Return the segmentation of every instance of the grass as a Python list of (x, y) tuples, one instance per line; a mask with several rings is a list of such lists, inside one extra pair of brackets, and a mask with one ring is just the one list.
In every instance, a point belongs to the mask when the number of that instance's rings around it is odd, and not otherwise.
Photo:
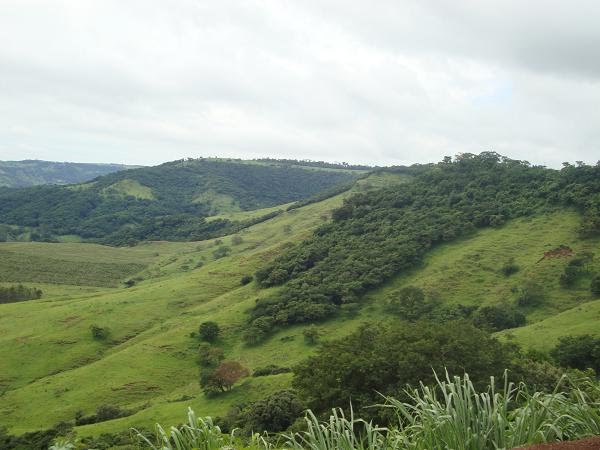
[(139, 199), (144, 199), (151, 200), (155, 198), (152, 189), (143, 185), (136, 180), (127, 179), (123, 179), (103, 189), (103, 194), (111, 194), (121, 196), (130, 196)]
[[(49, 427), (60, 420), (72, 420), (79, 409), (89, 414), (102, 404), (113, 404), (138, 411), (131, 416), (76, 428), (80, 436), (152, 426), (155, 422), (176, 423), (188, 405), (203, 416), (223, 415), (233, 403), (255, 399), (290, 385), (290, 374), (245, 379), (228, 394), (212, 399), (205, 398), (198, 385), (197, 347), (200, 341), (190, 336), (202, 321), (215, 320), (223, 329), (218, 345), (223, 348), (228, 359), (235, 359), (251, 369), (271, 364), (290, 367), (314, 352), (316, 347), (304, 344), (301, 325), (281, 330), (260, 346), (246, 347), (239, 337), (247, 319), (246, 312), (259, 297), (270, 295), (270, 291), (257, 289), (254, 283), (242, 287), (239, 280), (279, 254), (288, 244), (304, 239), (330, 216), (330, 210), (340, 205), (347, 193), (282, 214), (240, 232), (243, 241), (235, 246), (228, 236), (220, 240), (232, 249), (231, 255), (214, 261), (212, 253), (219, 244), (213, 241), (179, 243), (153, 242), (130, 248), (112, 248), (89, 244), (0, 243), (0, 283), (19, 281), (41, 288), (45, 293), (43, 299), (15, 304), (0, 305), (0, 414), (3, 424), (16, 433)], [(539, 260), (543, 252), (564, 243), (578, 251), (599, 249), (598, 241), (580, 241), (575, 234), (579, 219), (575, 212), (563, 211), (515, 221), (497, 229), (481, 230), (469, 239), (436, 248), (427, 258), (423, 267), (394, 279), (366, 299), (366, 305), (356, 318), (341, 317), (320, 325), (325, 340), (345, 336), (366, 320), (384, 320), (383, 298), (409, 283), (440, 292), (445, 302), (479, 304), (515, 299), (511, 289), (532, 278), (544, 284), (547, 301), (539, 308), (527, 310), (531, 326), (512, 331), (513, 339), (543, 348), (547, 330), (533, 327), (556, 319), (556, 336), (573, 331), (579, 320), (600, 309), (587, 292), (584, 280), (572, 290), (561, 289), (556, 282), (567, 259)], [(402, 177), (388, 179), (374, 174), (354, 190), (368, 189), (391, 182), (403, 182)], [(500, 266), (513, 256), (522, 270), (508, 278), (498, 273)], [(93, 340), (90, 330), (92, 324), (110, 329), (107, 341)], [(133, 287), (125, 289), (121, 282), (130, 277), (138, 280)]]

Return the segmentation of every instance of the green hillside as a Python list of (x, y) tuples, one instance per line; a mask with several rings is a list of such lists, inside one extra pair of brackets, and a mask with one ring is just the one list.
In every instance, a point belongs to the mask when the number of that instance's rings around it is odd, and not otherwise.
[(206, 221), (207, 217), (219, 214), (254, 210), (306, 199), (330, 188), (352, 181), (365, 170), (353, 170), (342, 166), (338, 169), (327, 167), (308, 167), (286, 163), (208, 159), (190, 159), (104, 175), (88, 183), (65, 186), (40, 186), (22, 189), (0, 189), (0, 240), (23, 240), (44, 241), (81, 240), (113, 245), (127, 245), (144, 240), (199, 240), (234, 232), (261, 218), (234, 222), (227, 219)]
[(25, 160), (23, 161), (0, 161), (0, 186), (16, 188), (47, 184), (71, 184), (85, 182), (93, 179), (99, 176), (105, 175), (115, 172), (135, 168), (140, 166), (130, 166), (119, 164), (103, 164), (81, 163), (57, 162), (34, 160)]
[[(571, 262), (600, 252), (600, 236), (589, 233), (597, 178), (592, 167), (555, 172), (498, 161), (483, 169), (469, 163), (464, 189), (460, 167), (426, 166), (414, 168), (409, 175), (403, 170), (382, 170), (356, 182), (352, 190), (293, 209), (282, 206), (278, 215), (222, 238), (190, 242), (146, 242), (130, 248), (115, 248), (86, 243), (0, 243), (0, 286), (18, 282), (44, 290), (42, 299), (0, 305), (0, 417), (12, 433), (48, 428), (61, 420), (74, 420), (79, 411), (90, 416), (100, 405), (116, 405), (129, 411), (127, 417), (75, 427), (79, 436), (113, 433), (135, 427), (179, 423), (189, 405), (200, 415), (224, 416), (232, 405), (253, 401), (291, 385), (292, 373), (242, 379), (232, 390), (214, 397), (204, 394), (198, 382), (198, 325), (209, 320), (219, 324), (222, 331), (215, 345), (223, 349), (227, 359), (238, 361), (251, 370), (268, 366), (293, 367), (319, 350), (305, 341), (303, 332), (317, 323), (323, 342), (346, 336), (366, 322), (394, 322), (390, 304), (407, 287), (421, 289), (444, 321), (457, 311), (470, 310), (469, 321), (483, 308), (513, 309), (526, 318), (522, 327), (497, 332), (502, 341), (547, 353), (560, 337), (578, 333), (600, 336), (598, 299), (590, 292), (590, 280), (600, 272), (600, 261), (593, 257), (580, 266), (573, 282), (566, 286), (560, 280)], [(312, 267), (298, 266), (284, 277), (299, 281), (305, 272), (327, 273), (333, 267), (354, 270), (348, 263), (362, 263), (355, 250), (370, 252), (384, 248), (386, 260), (394, 262), (403, 251), (397, 240), (412, 237), (404, 219), (418, 213), (419, 234), (425, 226), (444, 237), (432, 242), (420, 233), (418, 242), (428, 244), (408, 266), (397, 265), (386, 275), (355, 289), (352, 301), (337, 302), (332, 314), (303, 321), (276, 321), (258, 343), (249, 346), (245, 338), (260, 304), (285, 305), (295, 285), (289, 281), (265, 287), (265, 283), (240, 283), (244, 276), (271, 272), (317, 244), (331, 257), (338, 255), (335, 266), (317, 261)], [(459, 211), (462, 200), (464, 216), (454, 216), (453, 230), (436, 228), (447, 204)], [(510, 198), (502, 196), (504, 186), (488, 176), (501, 170), (511, 173)], [(432, 175), (438, 177), (428, 191), (433, 196), (417, 198), (417, 192)], [(94, 339), (92, 325), (108, 331), (106, 339)], [(387, 233), (395, 237), (394, 245), (378, 246)], [(336, 290), (346, 292), (345, 275), (340, 276)], [(534, 300), (519, 303), (525, 292), (535, 292)], [(485, 194), (474, 200), (468, 192), (476, 187)], [(226, 217), (246, 217), (244, 212), (229, 212)], [(449, 172), (456, 185), (444, 185)], [(474, 219), (471, 226), (463, 230), (465, 218)], [(439, 221), (428, 222), (431, 214), (440, 215)], [(380, 254), (366, 253), (375, 262)], [(586, 193), (577, 198), (578, 186)], [(320, 305), (332, 304), (325, 296)], [(330, 279), (320, 279), (326, 288)]]

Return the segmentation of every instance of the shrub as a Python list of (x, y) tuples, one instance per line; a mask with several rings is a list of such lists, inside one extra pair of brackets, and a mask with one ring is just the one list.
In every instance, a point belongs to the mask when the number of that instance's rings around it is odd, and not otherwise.
[(590, 289), (591, 293), (595, 296), (600, 296), (600, 275), (597, 275), (592, 278), (590, 285)]
[(524, 315), (513, 307), (506, 305), (499, 305), (497, 306), (485, 306), (478, 309), (473, 316), (473, 323), (479, 328), (491, 331), (500, 331), (505, 329), (518, 327), (524, 325), (526, 320)]
[(216, 366), (220, 362), (224, 359), (224, 352), (222, 348), (218, 347), (213, 347), (206, 343), (201, 343), (198, 348), (198, 361), (201, 366), (206, 367)]
[(559, 279), (561, 286), (568, 288), (574, 285), (579, 275), (580, 271), (579, 267), (576, 265), (568, 264), (565, 268)]
[(396, 293), (391, 295), (388, 300), (387, 307), (388, 312), (392, 313), (408, 321), (415, 321), (427, 316), (439, 305), (440, 301), (434, 297), (427, 297), (422, 289), (414, 286), (408, 286), (401, 289)]
[(281, 367), (274, 365), (270, 365), (254, 369), (252, 376), (255, 377), (274, 375), (291, 372), (291, 369), (287, 367)]
[(322, 332), (313, 325), (312, 325), (307, 328), (303, 330), (303, 334), (305, 343), (309, 345), (315, 345), (319, 340), (321, 336)]
[(565, 336), (560, 338), (558, 343), (550, 353), (553, 359), (559, 364), (564, 367), (570, 367), (582, 370), (590, 368), (600, 373), (600, 339), (588, 334), (578, 336)]
[(92, 336), (95, 340), (105, 340), (108, 338), (109, 334), (109, 330), (105, 327), (101, 327), (93, 323), (90, 327), (91, 332)]
[(105, 404), (98, 407), (96, 413), (85, 417), (81, 411), (77, 413), (75, 419), (75, 423), (77, 426), (97, 423), (115, 419), (128, 416), (132, 414), (130, 410), (123, 409), (118, 406)]
[(231, 253), (231, 249), (227, 246), (222, 246), (217, 247), (217, 249), (213, 251), (213, 258), (216, 260), (227, 256)]
[(207, 321), (200, 324), (199, 329), (199, 335), (202, 340), (209, 342), (214, 342), (218, 337), (220, 332), (220, 328), (216, 322), (211, 321)]
[(233, 245), (239, 245), (243, 243), (243, 239), (242, 237), (238, 235), (234, 235), (231, 239), (232, 246)]
[(252, 432), (260, 432), (268, 430), (270, 432), (278, 432), (286, 430), (295, 420), (301, 416), (305, 408), (303, 404), (294, 391), (290, 390), (284, 390), (274, 393), (264, 399), (255, 402), (242, 410), (238, 422), (249, 435)]
[(521, 288), (518, 296), (516, 301), (518, 306), (525, 307), (536, 306), (542, 303), (544, 299), (544, 294), (542, 286), (530, 280), (525, 283)]
[(253, 276), (249, 275), (244, 275), (246, 276), (243, 276), (240, 282), (241, 285), (246, 285), (252, 282), (253, 280)]
[(515, 263), (514, 258), (511, 258), (502, 266), (501, 271), (502, 274), (507, 277), (516, 273), (520, 270), (520, 267)]

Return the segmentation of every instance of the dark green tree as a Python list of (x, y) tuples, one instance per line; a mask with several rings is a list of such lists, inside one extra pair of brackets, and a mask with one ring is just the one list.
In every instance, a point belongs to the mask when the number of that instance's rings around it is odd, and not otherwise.
[(213, 342), (217, 340), (220, 332), (220, 326), (215, 322), (211, 321), (207, 321), (200, 324), (199, 329), (199, 335), (202, 340), (209, 342)]

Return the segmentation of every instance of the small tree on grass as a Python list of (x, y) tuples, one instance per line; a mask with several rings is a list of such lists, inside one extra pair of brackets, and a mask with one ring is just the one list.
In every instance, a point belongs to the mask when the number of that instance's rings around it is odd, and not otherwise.
[(202, 323), (199, 327), (199, 335), (202, 340), (209, 342), (213, 342), (219, 337), (220, 329), (217, 323), (212, 321), (207, 321)]
[(103, 340), (107, 339), (109, 334), (109, 330), (105, 327), (101, 327), (93, 323), (90, 327), (91, 332), (92, 336), (95, 340)]
[(230, 391), (235, 383), (241, 379), (249, 375), (249, 370), (238, 362), (236, 361), (222, 361), (214, 371), (202, 370), (200, 374), (200, 383), (204, 391), (209, 394), (214, 394), (220, 392), (225, 392)]
[(201, 343), (198, 348), (198, 361), (201, 366), (206, 367), (213, 367), (215, 366), (224, 359), (224, 352), (222, 348), (218, 347), (213, 347), (208, 343)]
[(313, 325), (309, 326), (311, 327), (306, 328), (303, 332), (304, 339), (307, 344), (310, 345), (315, 345), (319, 340), (322, 332)]

